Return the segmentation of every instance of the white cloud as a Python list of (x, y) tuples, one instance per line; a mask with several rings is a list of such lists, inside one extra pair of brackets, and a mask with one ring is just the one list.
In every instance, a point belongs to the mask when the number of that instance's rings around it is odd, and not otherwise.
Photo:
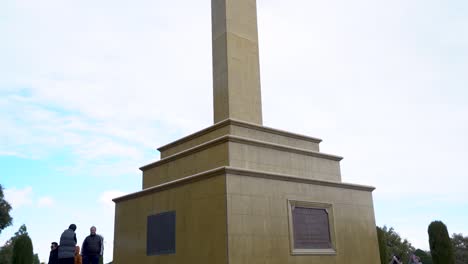
[(112, 199), (123, 196), (128, 193), (116, 190), (110, 190), (102, 193), (99, 198), (100, 203), (104, 205), (105, 207), (113, 209), (115, 204), (114, 203), (112, 200)]
[(15, 189), (17, 188), (5, 189), (4, 192), (5, 196), (5, 200), (9, 202), (13, 209), (17, 209), (22, 207), (25, 206), (32, 205), (33, 203), (32, 195), (33, 193), (32, 187), (26, 187), (23, 189)]
[(12, 156), (16, 157), (27, 158), (27, 156), (25, 156), (19, 153), (11, 151), (4, 151), (0, 150), (0, 156)]
[(6, 189), (4, 190), (5, 194), (5, 198), (11, 205), (13, 209), (18, 209), (22, 207), (37, 205), (40, 208), (51, 207), (55, 204), (55, 200), (51, 197), (47, 196), (36, 198), (34, 196), (34, 192), (32, 187), (29, 186), (22, 189), (12, 188)]
[(50, 207), (54, 206), (55, 202), (55, 200), (53, 198), (49, 197), (42, 197), (38, 199), (37, 203), (38, 207), (42, 208), (45, 207)]

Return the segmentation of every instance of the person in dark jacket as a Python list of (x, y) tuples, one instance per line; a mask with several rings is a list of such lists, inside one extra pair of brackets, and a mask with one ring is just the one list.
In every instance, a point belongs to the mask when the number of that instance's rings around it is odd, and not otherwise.
[(48, 264), (58, 264), (58, 243), (56, 242), (52, 242), (51, 245), (51, 249)]
[(103, 240), (102, 236), (96, 234), (96, 227), (92, 226), (90, 229), (90, 235), (86, 237), (84, 241), (82, 246), (83, 264), (99, 264), (99, 260), (103, 252)]
[(74, 264), (75, 250), (76, 245), (77, 241), (75, 232), (76, 228), (76, 224), (71, 224), (68, 229), (63, 232), (60, 238), (60, 243), (58, 251), (58, 256), (59, 264)]

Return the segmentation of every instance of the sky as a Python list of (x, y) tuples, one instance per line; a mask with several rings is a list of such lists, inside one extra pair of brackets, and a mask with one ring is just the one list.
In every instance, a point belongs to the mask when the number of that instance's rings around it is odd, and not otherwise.
[[(48, 0), (2, 0), (0, 5), (0, 183), (5, 189), (5, 197), (11, 204), (14, 224), (0, 233), (0, 246), (25, 223), (41, 262), (48, 259), (50, 242), (59, 240), (60, 235), (72, 222), (77, 225), (77, 237), (80, 245), (94, 224), (105, 240), (105, 262), (112, 261), (114, 209), (112, 198), (141, 190), (141, 173), (138, 168), (159, 159), (158, 147), (212, 125), (211, 1), (111, 0), (92, 1)], [(341, 169), (343, 182), (375, 186), (373, 197), (377, 225), (392, 227), (417, 248), (429, 250), (427, 227), (433, 220), (442, 220), (450, 233), (468, 234), (468, 201), (466, 189), (468, 182), (468, 3), (464, 0), (329, 0), (257, 0), (263, 116), (265, 126), (321, 138), (321, 151), (342, 156)]]

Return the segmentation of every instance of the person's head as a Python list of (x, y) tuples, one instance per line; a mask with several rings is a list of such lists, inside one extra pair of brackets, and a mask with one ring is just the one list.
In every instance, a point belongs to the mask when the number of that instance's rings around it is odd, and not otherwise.
[(54, 250), (58, 248), (58, 243), (56, 242), (52, 242), (51, 245), (51, 250)]
[(80, 248), (81, 247), (77, 246), (75, 248), (75, 254), (79, 254), (80, 252)]
[(69, 227), (69, 229), (74, 230), (72, 231), (76, 231), (76, 227), (77, 228), (75, 224), (71, 224)]
[(96, 227), (94, 226), (93, 225), (90, 229), (90, 233), (91, 235), (95, 235), (96, 233)]

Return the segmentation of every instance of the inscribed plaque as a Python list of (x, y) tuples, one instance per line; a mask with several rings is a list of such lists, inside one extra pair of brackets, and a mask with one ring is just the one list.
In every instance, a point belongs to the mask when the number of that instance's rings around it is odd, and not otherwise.
[(175, 211), (171, 211), (149, 216), (147, 218), (147, 255), (154, 255), (171, 254), (175, 253), (175, 230), (176, 216)]
[(294, 207), (292, 210), (293, 230), (294, 240), (294, 248), (299, 249), (327, 249), (332, 248), (332, 244), (330, 236), (329, 219), (326, 209), (318, 208)]

